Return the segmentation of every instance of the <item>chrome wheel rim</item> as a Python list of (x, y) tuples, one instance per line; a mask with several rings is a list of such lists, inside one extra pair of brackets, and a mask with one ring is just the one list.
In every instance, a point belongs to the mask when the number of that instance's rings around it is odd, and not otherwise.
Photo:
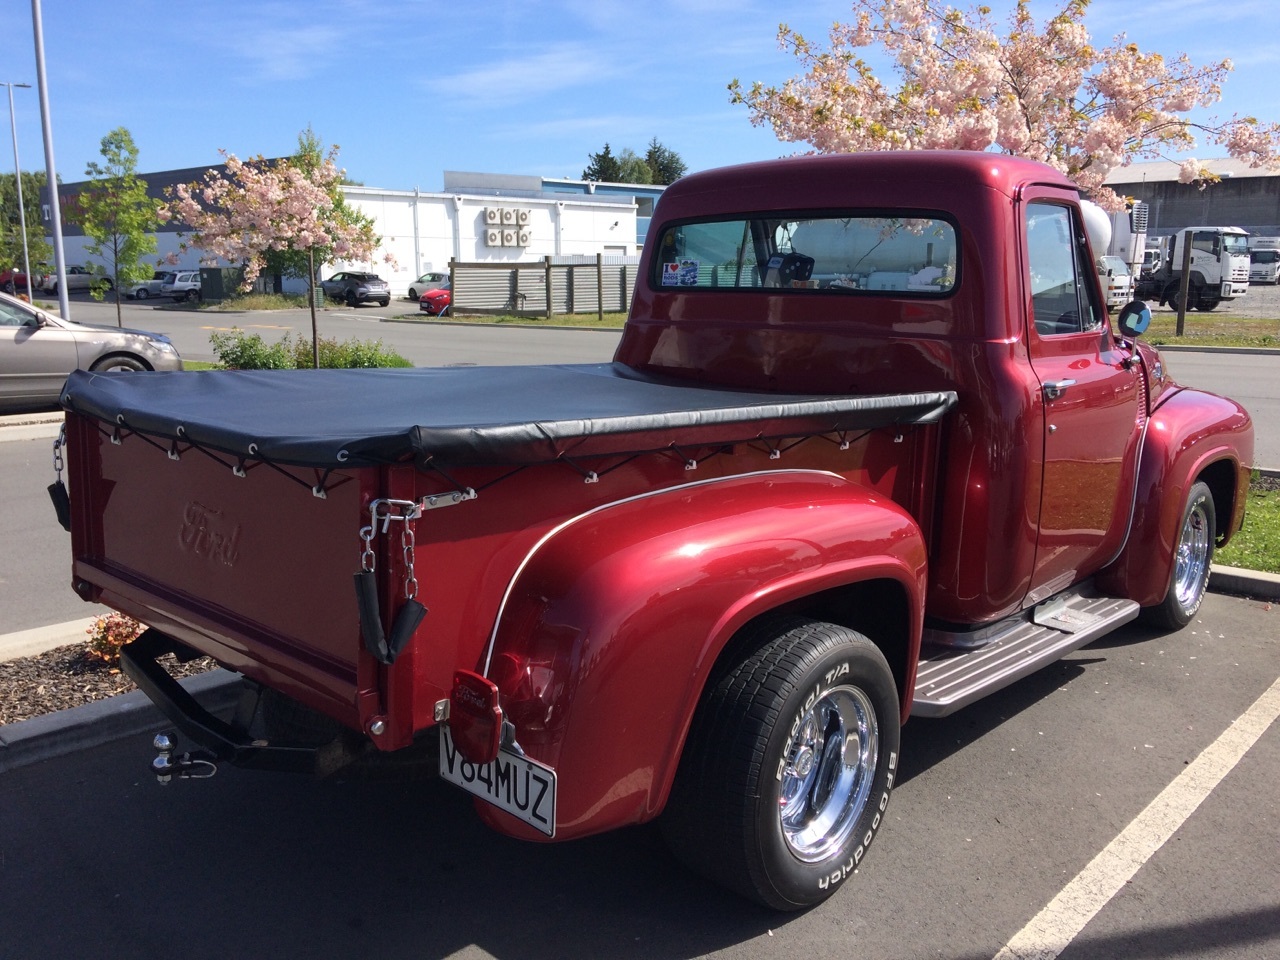
[(1198, 502), (1189, 513), (1182, 528), (1175, 561), (1175, 592), (1179, 603), (1184, 610), (1193, 610), (1202, 596), (1208, 571), (1210, 550), (1210, 534), (1207, 515), (1203, 502)]
[(878, 758), (879, 730), (875, 712), (868, 697), (858, 688), (842, 686), (826, 691), (800, 719), (785, 748), (779, 808), (780, 823), (787, 846), (798, 859), (809, 863), (821, 861), (843, 846), (856, 827), (870, 793)]

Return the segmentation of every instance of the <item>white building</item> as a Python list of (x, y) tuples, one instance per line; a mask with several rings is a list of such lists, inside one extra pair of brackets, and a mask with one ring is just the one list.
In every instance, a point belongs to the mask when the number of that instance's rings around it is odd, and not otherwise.
[[(380, 249), (371, 262), (349, 262), (326, 265), (323, 277), (342, 269), (364, 269), (378, 274), (388, 281), (394, 296), (404, 295), (410, 284), (425, 271), (447, 271), (450, 261), (488, 263), (537, 262), (546, 257), (638, 257), (654, 204), (664, 188), (646, 185), (604, 184), (523, 176), (445, 172), (443, 192), (406, 191), (344, 185), (347, 203), (373, 219), (375, 232), (382, 238)], [(85, 252), (87, 239), (77, 225), (78, 195), (90, 186), (84, 182), (59, 186), (66, 263), (81, 264), (94, 261)], [(182, 250), (182, 224), (169, 223), (156, 232), (159, 259), (174, 258), (178, 267), (195, 268), (201, 265), (199, 249)], [(166, 188), (203, 179), (206, 167), (139, 175), (147, 182), (149, 195), (164, 200)], [(285, 279), (284, 290), (303, 292), (304, 281)], [(49, 219), (47, 194), (42, 196), (46, 223)]]

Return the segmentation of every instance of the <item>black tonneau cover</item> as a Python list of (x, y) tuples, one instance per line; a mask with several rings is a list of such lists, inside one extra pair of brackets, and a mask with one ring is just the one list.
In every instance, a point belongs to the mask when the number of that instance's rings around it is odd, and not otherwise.
[(678, 447), (852, 432), (898, 424), (936, 422), (957, 399), (953, 391), (863, 396), (797, 395), (731, 390), (651, 377), (619, 364), (350, 370), (152, 372), (146, 374), (73, 372), (62, 394), (63, 407), (125, 430), (229, 453), (239, 458), (326, 469), (403, 462), (449, 466), (477, 464), (533, 464), (561, 459), (638, 453)]

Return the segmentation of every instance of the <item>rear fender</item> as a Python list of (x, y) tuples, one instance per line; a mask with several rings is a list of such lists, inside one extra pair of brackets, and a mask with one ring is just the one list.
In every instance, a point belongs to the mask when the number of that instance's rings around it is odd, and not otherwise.
[[(558, 769), (557, 838), (571, 838), (653, 818), (664, 804), (692, 715), (718, 656), (743, 624), (781, 606), (872, 579), (898, 583), (912, 613), (905, 658), (913, 666), (919, 643), (926, 554), (920, 528), (904, 510), (882, 494), (834, 474), (815, 471), (780, 471), (700, 482), (605, 506), (563, 525), (536, 547), (514, 578), (496, 625), (488, 672), (500, 689), (503, 708), (527, 754)], [(538, 836), (496, 808), (478, 804), (482, 816), (496, 829), (535, 840)], [(902, 665), (905, 703), (915, 671)]]
[(1097, 576), (1101, 589), (1134, 600), (1145, 607), (1161, 602), (1169, 586), (1187, 491), (1198, 479), (1210, 484), (1217, 517), (1217, 541), (1223, 545), (1241, 528), (1253, 454), (1253, 428), (1247, 411), (1234, 401), (1196, 390), (1182, 389), (1168, 397), (1151, 415), (1139, 468), (1135, 506), (1129, 535), (1119, 557)]

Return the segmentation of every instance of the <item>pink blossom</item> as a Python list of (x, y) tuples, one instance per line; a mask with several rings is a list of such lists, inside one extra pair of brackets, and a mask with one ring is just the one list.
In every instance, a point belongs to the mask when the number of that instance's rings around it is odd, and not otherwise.
[[(1124, 201), (1102, 184), (1110, 172), (1136, 160), (1155, 158), (1194, 147), (1198, 135), (1256, 166), (1280, 167), (1280, 123), (1264, 124), (1252, 117), (1191, 121), (1186, 113), (1218, 102), (1230, 60), (1198, 67), (1184, 55), (1171, 59), (1145, 52), (1120, 34), (1105, 49), (1092, 46), (1084, 21), (1087, 2), (1064, 0), (1062, 9), (1038, 28), (1027, 0), (1018, 0), (1005, 32), (998, 32), (986, 7), (956, 10), (936, 0), (853, 0), (854, 23), (833, 25), (825, 50), (784, 25), (779, 31), (779, 45), (798, 60), (804, 72), (778, 87), (730, 85), (731, 99), (747, 106), (753, 126), (770, 125), (781, 141), (807, 144), (818, 153), (897, 149), (990, 149), (1040, 160), (1065, 173), (1105, 208), (1119, 209)], [(857, 53), (874, 45), (889, 53), (898, 75), (898, 89), (888, 88)]]

